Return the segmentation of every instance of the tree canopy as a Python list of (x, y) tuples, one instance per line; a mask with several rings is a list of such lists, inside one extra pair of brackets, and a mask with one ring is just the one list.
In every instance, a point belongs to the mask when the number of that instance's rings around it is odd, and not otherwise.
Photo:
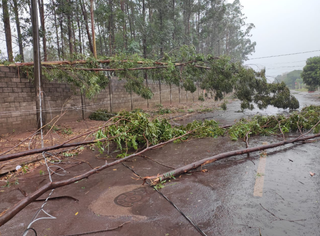
[(307, 59), (307, 61), (306, 65), (303, 69), (301, 76), (303, 79), (304, 83), (308, 85), (310, 91), (314, 91), (319, 85), (320, 87), (320, 57), (314, 57)]
[[(132, 54), (136, 53), (145, 58), (160, 59), (167, 53), (184, 45), (195, 46), (196, 52), (206, 55), (211, 54), (216, 56), (227, 55), (234, 61), (244, 61), (254, 51), (256, 43), (250, 40), (250, 33), (254, 25), (246, 22), (246, 18), (242, 12), (242, 7), (239, 0), (229, 3), (225, 0), (163, 0), (159, 1), (151, 0), (94, 0), (94, 29), (96, 37), (97, 51), (98, 56), (113, 56), (120, 53)], [(38, 0), (39, 6), (41, 44), (43, 61), (48, 61), (76, 59), (80, 57), (84, 58), (93, 54), (93, 44), (90, 11), (90, 0)], [(30, 0), (2, 0), (2, 16), (8, 50), (9, 60), (12, 61), (12, 55), (19, 61), (24, 61), (24, 50), (30, 46), (32, 41), (30, 18)], [(12, 47), (20, 50), (12, 51), (10, 44), (17, 44)]]

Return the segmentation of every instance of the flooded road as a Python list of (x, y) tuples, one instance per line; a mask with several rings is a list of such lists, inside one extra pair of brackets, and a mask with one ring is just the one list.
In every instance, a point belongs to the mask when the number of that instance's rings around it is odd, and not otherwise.
[[(233, 124), (237, 120), (243, 118), (247, 118), (256, 115), (261, 115), (265, 116), (270, 115), (285, 114), (289, 114), (290, 110), (288, 109), (277, 108), (269, 105), (266, 109), (261, 110), (256, 107), (252, 110), (245, 110), (243, 113), (240, 108), (240, 102), (238, 99), (228, 100), (226, 112), (221, 109), (215, 110), (212, 112), (191, 116), (186, 119), (180, 120), (177, 122), (184, 125), (189, 123), (195, 120), (202, 120), (209, 119), (209, 120), (213, 119), (219, 122), (220, 124), (225, 125)], [(292, 94), (298, 99), (300, 104), (299, 111), (304, 107), (311, 105), (320, 105), (320, 92), (312, 93), (292, 91)]]
[[(320, 146), (317, 140), (303, 144), (290, 144), (263, 152), (251, 153), (249, 157), (242, 155), (215, 162), (166, 182), (158, 186), (159, 190), (171, 203), (149, 186), (143, 185), (138, 176), (154, 176), (202, 159), (221, 153), (245, 148), (245, 143), (240, 140), (235, 142), (227, 136), (218, 138), (193, 139), (179, 144), (172, 143), (157, 149), (149, 151), (144, 156), (125, 162), (126, 166), (118, 165), (71, 185), (56, 189), (53, 196), (70, 196), (78, 200), (63, 199), (47, 202), (46, 211), (55, 216), (55, 220), (38, 220), (33, 226), (39, 235), (80, 235), (91, 232), (89, 235), (138, 236), (187, 236), (202, 235), (194, 228), (198, 227), (205, 235), (281, 236), (320, 235)], [(289, 111), (270, 108), (263, 111), (256, 110), (242, 113), (236, 112), (240, 106), (238, 100), (228, 104), (228, 110), (196, 115), (197, 119), (215, 119), (224, 124), (230, 124), (239, 119), (257, 114), (284, 113)], [(0, 236), (22, 235), (35, 211), (41, 206), (42, 202), (33, 202), (0, 229)], [(83, 164), (69, 167), (65, 177), (55, 176), (56, 180), (71, 177), (92, 169), (85, 162), (94, 167), (105, 163), (105, 155), (88, 149), (78, 156), (74, 157), (73, 161), (82, 160)], [(28, 193), (34, 191), (49, 180), (45, 176), (34, 173), (19, 179), (19, 187)], [(1, 192), (0, 212), (24, 197), (16, 187), (11, 187)], [(282, 137), (272, 136), (250, 137), (250, 147), (282, 141)], [(320, 104), (319, 99), (320, 94), (296, 93), (302, 107), (311, 104)], [(285, 138), (290, 139), (298, 135), (290, 134)], [(195, 224), (186, 221), (186, 216)], [(316, 173), (312, 177), (310, 173)]]

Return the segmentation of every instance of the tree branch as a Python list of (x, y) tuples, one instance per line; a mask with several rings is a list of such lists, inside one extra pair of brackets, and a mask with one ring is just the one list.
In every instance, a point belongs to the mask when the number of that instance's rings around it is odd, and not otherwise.
[(126, 157), (110, 163), (107, 163), (101, 166), (96, 167), (93, 169), (85, 173), (66, 180), (58, 181), (54, 182), (50, 182), (46, 184), (20, 201), (11, 208), (4, 211), (0, 214), (0, 227), (11, 219), (18, 213), (32, 202), (34, 201), (46, 192), (50, 190), (68, 185), (97, 173), (105, 169), (118, 164), (127, 160), (133, 157), (138, 156), (147, 151), (169, 143), (174, 142), (173, 141), (181, 138), (194, 132), (194, 129), (180, 136), (147, 148), (146, 148), (139, 152), (133, 154)]

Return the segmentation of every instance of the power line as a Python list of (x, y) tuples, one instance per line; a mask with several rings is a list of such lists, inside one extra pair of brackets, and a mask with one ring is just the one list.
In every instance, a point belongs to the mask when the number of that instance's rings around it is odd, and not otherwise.
[[(267, 62), (263, 64), (266, 64), (270, 66), (273, 65), (288, 64), (300, 63), (302, 62), (306, 63), (306, 60), (302, 60), (298, 61), (290, 61), (275, 63), (274, 62), (268, 63)], [(245, 64), (248, 65), (261, 65), (259, 64)]]
[(298, 65), (294, 66), (286, 66), (272, 67), (267, 67), (268, 70), (273, 69), (288, 68), (301, 68), (305, 66), (303, 65)]
[(309, 51), (301, 52), (286, 54), (275, 55), (262, 57), (252, 58), (247, 61), (258, 59), (270, 58), (279, 57), (288, 56), (301, 54), (305, 54), (315, 52), (320, 52), (320, 50), (312, 50), (314, 51)]

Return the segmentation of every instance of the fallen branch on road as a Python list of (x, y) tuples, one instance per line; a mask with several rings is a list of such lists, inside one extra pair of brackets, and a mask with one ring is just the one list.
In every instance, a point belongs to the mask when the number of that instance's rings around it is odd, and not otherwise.
[(223, 153), (210, 157), (197, 161), (168, 172), (161, 174), (161, 175), (145, 177), (143, 179), (144, 183), (148, 180), (150, 180), (154, 186), (155, 185), (164, 180), (169, 179), (172, 177), (180, 175), (185, 173), (193, 169), (195, 169), (219, 160), (234, 156), (241, 155), (247, 153), (269, 149), (284, 145), (315, 138), (320, 137), (320, 133), (318, 134), (306, 137), (301, 137), (276, 143), (254, 147), (250, 148), (237, 150)]
[(105, 169), (125, 161), (136, 156), (138, 156), (147, 151), (172, 142), (194, 132), (194, 129), (182, 135), (156, 145), (148, 147), (136, 153), (130, 155), (126, 157), (110, 163), (107, 163), (101, 166), (96, 167), (93, 169), (85, 173), (66, 180), (58, 181), (54, 182), (50, 182), (46, 184), (37, 190), (21, 200), (11, 208), (4, 211), (0, 214), (0, 227), (11, 219), (18, 213), (31, 203), (37, 199), (49, 190), (54, 189), (68, 185), (88, 177)]

